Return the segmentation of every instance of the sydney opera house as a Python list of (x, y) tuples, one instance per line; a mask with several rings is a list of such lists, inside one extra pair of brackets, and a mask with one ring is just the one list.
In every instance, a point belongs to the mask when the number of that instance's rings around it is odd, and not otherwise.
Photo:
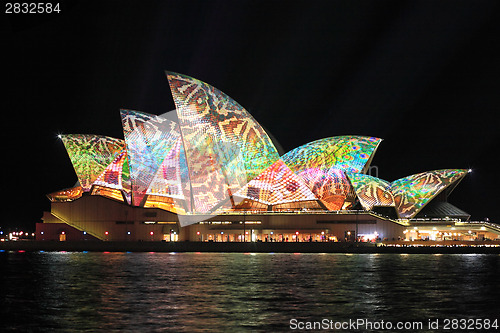
[(369, 174), (371, 161), (382, 139), (368, 136), (335, 136), (307, 143), (280, 156), (273, 142), (263, 128), (243, 107), (221, 91), (203, 82), (185, 75), (167, 72), (167, 77), (177, 110), (159, 116), (131, 110), (120, 110), (124, 139), (85, 134), (60, 135), (79, 181), (74, 186), (48, 195), (51, 202), (51, 212), (44, 212), (43, 223), (37, 223), (37, 239), (46, 240), (189, 241), (343, 241), (385, 239), (441, 239), (477, 237), (497, 238), (499, 230), (487, 224), (475, 224), (469, 221), (470, 216), (447, 201), (448, 196), (468, 173), (467, 169), (443, 169), (423, 172), (392, 181), (383, 180)]

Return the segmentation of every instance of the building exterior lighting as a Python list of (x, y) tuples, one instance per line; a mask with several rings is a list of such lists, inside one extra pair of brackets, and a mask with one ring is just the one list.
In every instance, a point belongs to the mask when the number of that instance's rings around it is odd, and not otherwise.
[[(382, 138), (353, 135), (333, 136), (304, 144), (281, 156), (262, 127), (245, 109), (222, 92), (206, 83), (183, 74), (166, 72), (175, 105), (184, 105), (176, 110), (178, 123), (163, 117), (125, 109), (121, 111), (124, 139), (88, 134), (56, 134), (65, 147), (78, 178), (77, 186), (49, 194), (51, 202), (71, 202), (87, 194), (118, 200), (125, 218), (116, 216), (116, 224), (135, 224), (128, 214), (132, 206), (139, 209), (155, 207), (161, 212), (149, 212), (143, 215), (150, 221), (135, 221), (137, 228), (133, 227), (136, 236), (145, 235), (150, 224), (177, 224), (181, 227), (197, 224), (234, 224), (239, 226), (239, 230), (228, 228), (228, 235), (249, 235), (245, 229), (256, 225), (256, 232), (251, 231), (252, 239), (260, 239), (276, 227), (281, 238), (288, 238), (294, 234), (283, 235), (278, 223), (260, 218), (256, 211), (288, 210), (286, 214), (347, 214), (350, 224), (356, 219), (356, 228), (345, 227), (341, 235), (353, 235), (358, 239), (358, 214), (354, 215), (347, 204), (353, 200), (360, 203), (364, 211), (373, 211), (372, 207), (392, 207), (400, 220), (407, 221), (416, 217), (426, 205), (447, 187), (453, 188), (471, 169), (441, 169), (412, 175), (390, 182), (364, 174)], [(295, 239), (301, 233), (318, 239), (318, 233), (336, 238), (340, 233), (324, 224), (322, 229), (311, 231), (312, 226), (296, 224)], [(207, 212), (233, 215), (230, 222), (202, 221), (192, 217)], [(197, 166), (210, 164), (215, 172), (229, 173), (221, 177), (199, 178)], [(238, 168), (221, 165), (222, 170), (216, 170), (219, 160), (224, 161), (236, 147), (238, 151)], [(183, 193), (183, 185), (186, 180), (193, 189), (189, 195), (192, 204), (186, 207), (177, 196)], [(399, 237), (401, 230), (387, 231), (384, 221), (377, 224), (376, 228), (382, 231), (381, 237)], [(106, 224), (90, 228), (78, 223), (77, 228), (90, 230), (91, 235), (104, 239), (102, 229)], [(115, 232), (112, 240), (127, 239), (122, 230), (107, 226)], [(178, 221), (164, 220), (162, 210), (177, 216)], [(245, 132), (233, 126), (222, 126), (236, 121), (245, 125)], [(157, 228), (160, 237), (168, 237), (166, 230)], [(192, 91), (200, 92), (202, 97), (191, 99)], [(156, 193), (161, 188), (165, 189), (165, 181), (170, 185), (167, 192)], [(233, 195), (243, 200), (244, 205), (234, 203)], [(226, 181), (237, 177), (236, 183), (225, 186)], [(193, 238), (194, 227), (183, 237)], [(158, 172), (167, 165), (173, 172)], [(242, 179), (238, 177), (242, 170), (247, 174)], [(205, 235), (211, 239), (217, 231)], [(411, 230), (414, 225), (401, 223)], [(318, 191), (311, 191), (313, 182)], [(216, 102), (221, 100), (228, 101), (223, 105)], [(202, 113), (198, 103), (205, 105)], [(415, 226), (413, 236), (419, 234)], [(205, 149), (211, 154), (200, 154)], [(225, 202), (232, 202), (232, 206), (226, 206)], [(188, 149), (195, 146), (202, 150)], [(369, 198), (365, 193), (374, 193)], [(322, 223), (330, 223), (326, 218)]]

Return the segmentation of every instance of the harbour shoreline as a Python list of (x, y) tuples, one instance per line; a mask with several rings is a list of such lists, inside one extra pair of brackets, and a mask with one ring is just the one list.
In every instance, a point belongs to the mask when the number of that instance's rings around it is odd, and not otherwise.
[(500, 254), (500, 242), (496, 241), (472, 242), (391, 242), (369, 243), (341, 242), (150, 242), (78, 241), (59, 242), (55, 241), (9, 241), (0, 243), (0, 251), (40, 251), (95, 252), (201, 252), (242, 253), (399, 253), (416, 254), (420, 253), (439, 254), (462, 254), (473, 253), (481, 254), (485, 253)]

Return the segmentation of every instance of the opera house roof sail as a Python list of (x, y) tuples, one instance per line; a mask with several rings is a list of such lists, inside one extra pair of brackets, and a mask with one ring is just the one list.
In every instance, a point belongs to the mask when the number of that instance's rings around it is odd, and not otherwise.
[(447, 188), (451, 191), (468, 172), (468, 170), (462, 169), (444, 169), (420, 173), (396, 180), (391, 183), (378, 178), (363, 174), (348, 173), (348, 176), (355, 189), (357, 197), (365, 210), (370, 210), (375, 206), (384, 206), (395, 207), (400, 218), (414, 218), (424, 207), (428, 203), (440, 193)]
[(352, 209), (358, 202), (367, 212), (378, 207), (393, 207), (400, 219), (412, 219), (432, 200), (445, 190), (447, 195), (468, 172), (463, 169), (445, 169), (420, 173), (390, 182), (366, 174), (372, 159), (382, 139), (368, 136), (335, 136), (314, 141), (296, 148), (281, 156), (263, 127), (240, 105), (224, 93), (208, 84), (185, 75), (168, 72), (166, 74), (176, 107), (175, 116), (149, 114), (131, 110), (120, 110), (124, 139), (95, 135), (68, 134), (60, 136), (78, 177), (78, 184), (72, 188), (49, 194), (51, 201), (75, 201), (85, 193), (105, 196), (132, 206), (161, 208), (178, 214), (182, 226), (198, 222), (192, 218), (182, 220), (181, 216), (205, 215), (243, 211), (300, 211), (304, 210), (339, 211)]

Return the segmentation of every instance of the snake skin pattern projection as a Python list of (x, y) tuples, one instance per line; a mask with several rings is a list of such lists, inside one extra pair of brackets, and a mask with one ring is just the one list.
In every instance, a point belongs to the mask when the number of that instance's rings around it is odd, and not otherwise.
[(395, 206), (394, 199), (390, 189), (392, 184), (384, 180), (368, 175), (357, 173), (346, 173), (364, 210), (370, 210), (375, 206)]
[(90, 191), (92, 185), (106, 168), (125, 147), (123, 140), (113, 138), (105, 136), (95, 135), (62, 135), (61, 139), (66, 149), (84, 192)]
[(209, 211), (220, 203), (226, 201), (230, 196), (280, 158), (278, 152), (263, 129), (245, 109), (227, 95), (215, 88), (203, 82), (184, 75), (166, 72), (176, 107), (186, 155), (196, 211), (201, 213)]
[(121, 115), (123, 128), (128, 155), (132, 192), (132, 203), (135, 207), (143, 205), (143, 200), (162, 163), (170, 150), (175, 144), (180, 136), (178, 129), (178, 125), (172, 121), (158, 116), (130, 110), (121, 110)]
[[(94, 185), (110, 188), (122, 191), (126, 199), (129, 204), (131, 203), (131, 187), (129, 173), (128, 162), (128, 158), (126, 149), (123, 149), (116, 157), (113, 161), (103, 172), (97, 179), (93, 184)], [(124, 147), (126, 143), (122, 139)]]
[(147, 194), (172, 197), (172, 198), (185, 199), (183, 193), (181, 177), (180, 158), (181, 137), (179, 135), (172, 148), (169, 149), (165, 158), (159, 168), (147, 191)]
[(291, 171), (282, 160), (278, 160), (257, 177), (251, 181), (237, 193), (237, 196), (246, 198), (270, 205), (274, 205), (283, 203), (302, 201), (318, 200), (315, 196), (303, 182), (300, 178)]
[(184, 211), (190, 211), (190, 201), (185, 198), (190, 198), (189, 181), (187, 178), (187, 168), (185, 160), (181, 137), (179, 136), (172, 147), (169, 150), (165, 158), (159, 168), (146, 193), (149, 195), (172, 198), (177, 200), (172, 201), (175, 211), (180, 208)]
[(338, 136), (318, 140), (311, 142), (294, 149), (287, 153), (282, 157), (283, 161), (289, 166), (292, 171), (301, 176), (312, 191), (323, 203), (330, 210), (341, 210), (345, 201), (353, 201), (356, 196), (344, 172), (362, 172), (369, 164), (372, 155), (382, 140), (374, 137), (354, 136)]
[(448, 186), (462, 179), (467, 174), (467, 170), (463, 169), (441, 169), (417, 174), (402, 178), (391, 183), (391, 189), (400, 218), (412, 218), (433, 198)]
[(325, 205), (327, 209), (333, 211), (342, 210), (345, 201), (353, 202), (355, 198), (355, 194), (345, 174), (342, 170), (333, 167), (328, 169), (316, 168), (308, 168), (297, 173), (304, 181), (315, 195)]
[(345, 171), (358, 173), (363, 171), (363, 169), (382, 140), (374, 137), (354, 136), (338, 136), (318, 140), (305, 144), (290, 151), (282, 157), (283, 161), (296, 173), (307, 168), (318, 168), (325, 169), (334, 167)]

